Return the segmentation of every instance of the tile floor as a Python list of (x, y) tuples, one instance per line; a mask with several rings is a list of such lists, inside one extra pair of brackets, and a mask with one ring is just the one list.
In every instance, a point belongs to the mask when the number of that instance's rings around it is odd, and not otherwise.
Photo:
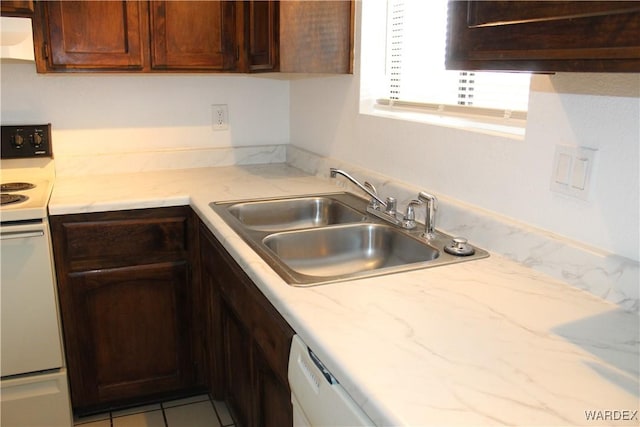
[(234, 422), (224, 402), (211, 400), (207, 394), (193, 397), (137, 407), (119, 411), (113, 411), (81, 418), (77, 417), (74, 421), (74, 426), (89, 427), (234, 427)]

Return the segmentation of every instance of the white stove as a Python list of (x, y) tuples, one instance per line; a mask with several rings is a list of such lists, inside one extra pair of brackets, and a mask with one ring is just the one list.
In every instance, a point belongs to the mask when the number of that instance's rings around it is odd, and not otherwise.
[(52, 257), (47, 207), (53, 185), (54, 171), (51, 147), (50, 125), (2, 126), (0, 158), (2, 204), (0, 206), (0, 340), (0, 407), (3, 425), (19, 426), (72, 426), (68, 384), (61, 338), (55, 275)]
[(53, 187), (54, 171), (51, 143), (51, 125), (36, 125), (2, 126), (2, 135), (0, 157), (0, 191), (1, 195), (0, 208), (0, 222), (6, 222), (46, 218), (48, 201)]
[(5, 181), (4, 174), (0, 186), (1, 201), (0, 206), (0, 220), (3, 222), (9, 222), (34, 219), (41, 219), (47, 217), (47, 207), (49, 199), (53, 186), (53, 180), (39, 179), (33, 179), (27, 176), (22, 180), (13, 180)]

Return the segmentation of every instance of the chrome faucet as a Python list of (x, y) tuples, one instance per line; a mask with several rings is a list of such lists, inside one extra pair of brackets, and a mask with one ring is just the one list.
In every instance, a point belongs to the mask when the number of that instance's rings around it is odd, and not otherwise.
[[(367, 208), (367, 212), (377, 217), (393, 224), (401, 226), (403, 221), (397, 217), (396, 212), (397, 203), (395, 198), (388, 196), (385, 202), (378, 196), (374, 186), (367, 182), (362, 184), (346, 172), (335, 168), (330, 168), (330, 177), (335, 178), (338, 174), (343, 176), (369, 195), (371, 199)], [(381, 209), (382, 206), (384, 210)]]
[(387, 197), (385, 202), (379, 197), (374, 186), (368, 182), (361, 183), (346, 172), (335, 168), (330, 168), (330, 177), (334, 178), (338, 175), (342, 175), (371, 197), (371, 199), (367, 208), (367, 212), (385, 221), (401, 227), (405, 226), (404, 225), (402, 214), (399, 219), (396, 209), (397, 209), (397, 202), (394, 197)]
[(372, 199), (370, 205), (374, 204), (374, 201), (378, 203), (386, 208), (388, 204), (378, 196), (375, 187), (371, 184), (365, 181), (364, 185), (362, 184), (346, 172), (339, 169), (334, 168), (330, 168), (330, 177), (335, 179), (338, 174), (343, 176), (369, 195)]
[(330, 177), (335, 179), (338, 175), (342, 175), (371, 197), (366, 211), (377, 217), (402, 228), (410, 230), (415, 228), (418, 224), (415, 220), (415, 206), (426, 204), (425, 230), (421, 236), (428, 240), (435, 237), (435, 214), (437, 207), (437, 200), (435, 196), (425, 192), (419, 192), (418, 199), (412, 200), (407, 204), (405, 214), (398, 214), (397, 209), (397, 200), (393, 197), (387, 197), (385, 202), (378, 195), (374, 186), (368, 182), (361, 183), (345, 171), (334, 168), (330, 168)]

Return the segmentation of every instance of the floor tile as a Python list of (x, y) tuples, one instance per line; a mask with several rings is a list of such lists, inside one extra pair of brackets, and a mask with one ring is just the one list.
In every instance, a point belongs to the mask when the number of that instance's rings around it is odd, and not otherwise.
[(177, 406), (205, 401), (209, 401), (210, 399), (209, 395), (204, 394), (202, 395), (194, 396), (186, 398), (179, 399), (165, 402), (161, 403), (163, 408), (167, 408)]
[(112, 420), (113, 427), (166, 427), (166, 426), (162, 410), (157, 410), (155, 411), (138, 413), (136, 414), (118, 417), (114, 417)]
[(130, 408), (122, 410), (112, 412), (112, 417), (119, 417), (144, 412), (148, 412), (152, 411), (161, 410), (161, 404), (151, 404), (149, 405), (144, 405)]
[(213, 403), (223, 426), (230, 426), (234, 424), (234, 421), (225, 402), (223, 401), (218, 401), (214, 400)]
[(78, 422), (75, 423), (74, 426), (91, 427), (111, 427), (111, 423), (109, 418), (105, 419), (95, 421), (87, 422), (88, 423), (81, 422), (81, 424), (78, 424)]
[(165, 414), (167, 421), (168, 427), (219, 427), (220, 425), (211, 402), (207, 400), (207, 401), (200, 402), (187, 405), (173, 407), (165, 409)]
[[(107, 420), (107, 422), (110, 418), (110, 414), (109, 412), (106, 412), (98, 414), (84, 417), (74, 416), (74, 425), (83, 425), (98, 421)], [(94, 426), (90, 426), (88, 427), (92, 427)]]

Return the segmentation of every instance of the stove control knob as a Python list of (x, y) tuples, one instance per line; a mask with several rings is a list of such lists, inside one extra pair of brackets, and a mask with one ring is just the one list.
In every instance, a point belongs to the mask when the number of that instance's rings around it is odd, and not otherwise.
[(13, 138), (13, 146), (17, 149), (23, 148), (22, 147), (24, 143), (24, 138), (20, 133), (16, 133)]
[(32, 136), (32, 141), (31, 139), (32, 144), (35, 148), (39, 148), (43, 141), (44, 140), (43, 135), (41, 131), (35, 131), (33, 135)]

